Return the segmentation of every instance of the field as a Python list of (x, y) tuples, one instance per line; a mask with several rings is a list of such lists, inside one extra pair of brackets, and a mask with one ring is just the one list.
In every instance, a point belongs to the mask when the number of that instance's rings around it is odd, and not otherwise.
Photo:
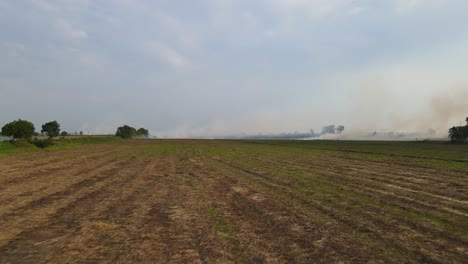
[(80, 144), (44, 151), (9, 152), (0, 158), (0, 263), (67, 263), (71, 262), (150, 263), (182, 262), (301, 263), (468, 263), (468, 145), (453, 145), (445, 143), (390, 142), (166, 140), (132, 140), (115, 142), (102, 140), (99, 144)]

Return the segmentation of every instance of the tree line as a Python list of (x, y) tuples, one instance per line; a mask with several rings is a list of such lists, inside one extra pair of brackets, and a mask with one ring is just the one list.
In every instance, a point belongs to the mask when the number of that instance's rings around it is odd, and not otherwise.
[[(56, 121), (51, 121), (43, 124), (40, 131), (42, 135), (47, 135), (48, 139), (38, 139), (39, 133), (36, 132), (34, 124), (32, 122), (25, 120), (19, 119), (8, 123), (3, 126), (0, 133), (4, 136), (13, 138), (11, 140), (16, 140), (20, 139), (25, 140), (39, 147), (46, 147), (52, 144), (52, 139), (59, 136), (68, 136), (69, 134), (65, 131), (60, 132), (60, 124)], [(135, 128), (125, 125), (117, 128), (116, 136), (124, 138), (131, 138), (136, 136), (140, 136), (149, 137), (149, 132), (146, 128), (141, 128), (137, 130)], [(84, 135), (82, 131), (80, 131), (80, 135)]]
[(35, 130), (34, 124), (26, 120), (18, 119), (4, 125), (1, 130), (1, 134), (5, 136), (10, 137), (14, 140), (18, 139), (22, 139), (27, 141), (32, 144), (38, 147), (44, 148), (52, 144), (52, 138), (57, 137), (60, 132), (60, 124), (56, 121), (48, 122), (42, 125), (41, 133), (46, 135), (49, 137), (46, 139), (38, 139), (37, 137), (33, 138), (33, 136), (37, 136), (39, 134)]
[[(51, 144), (52, 140), (54, 137), (70, 135), (66, 131), (60, 132), (60, 124), (56, 121), (51, 121), (42, 125), (41, 133), (48, 136), (48, 139), (42, 140), (32, 137), (40, 135), (35, 130), (34, 124), (26, 120), (18, 119), (4, 125), (1, 130), (1, 134), (4, 136), (11, 137), (13, 140), (18, 139), (23, 139), (41, 147), (45, 145)], [(149, 131), (144, 128), (137, 129), (127, 125), (118, 127), (115, 135), (122, 138), (142, 137), (140, 136), (149, 137)], [(455, 126), (449, 129), (449, 137), (452, 143), (465, 143), (468, 138), (468, 116), (465, 120), (467, 124), (464, 126)], [(345, 127), (341, 125), (336, 127), (334, 124), (329, 126), (325, 126), (322, 130), (322, 134), (341, 134)], [(83, 134), (80, 130), (80, 135), (84, 135)]]
[(467, 124), (464, 126), (455, 126), (449, 129), (449, 137), (452, 143), (466, 143), (466, 142), (468, 138), (468, 118), (467, 116), (465, 120)]

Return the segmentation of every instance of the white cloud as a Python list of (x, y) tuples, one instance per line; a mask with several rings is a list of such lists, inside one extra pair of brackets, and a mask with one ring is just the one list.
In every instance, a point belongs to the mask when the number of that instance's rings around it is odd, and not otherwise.
[[(28, 112), (42, 122), (43, 116), (61, 115), (76, 130), (82, 122), (89, 121), (83, 130), (97, 126), (95, 131), (107, 131), (126, 119), (124, 112), (155, 131), (172, 131), (188, 119), (191, 123), (177, 131), (196, 131), (199, 135), (238, 132), (277, 132), (317, 128), (330, 122), (342, 123), (347, 127), (373, 122), (395, 127), (410, 128), (417, 122), (404, 123), (406, 115), (410, 121), (429, 115), (432, 97), (461, 82), (460, 91), (466, 91), (467, 42), (460, 39), (466, 35), (465, 0), (264, 0), (260, 1), (238, 0), (206, 0), (194, 3), (176, 1), (124, 0), (101, 1), (83, 0), (25, 0), (21, 1), (0, 1), (0, 9), (4, 10), (0, 20), (10, 25), (1, 29), (0, 44), (0, 111), (13, 118)], [(51, 102), (51, 108), (41, 108), (39, 99), (26, 110), (16, 99), (20, 93), (34, 93), (38, 90), (62, 98)], [(115, 113), (115, 105), (129, 105), (128, 111), (120, 111), (114, 122), (104, 122), (100, 128), (95, 120), (108, 120), (108, 112)], [(444, 102), (466, 97), (466, 93), (454, 93), (447, 99), (435, 100), (437, 113), (442, 112)], [(456, 104), (455, 119), (464, 111), (463, 104)], [(78, 110), (59, 113), (50, 111), (67, 107)], [(421, 122), (421, 129), (428, 129), (430, 121)], [(378, 107), (377, 115), (365, 115)], [(89, 93), (94, 95), (93, 101), (86, 100)], [(130, 83), (138, 92), (128, 89)], [(447, 45), (460, 43), (458, 48)], [(77, 92), (70, 98), (69, 91)], [(185, 94), (182, 103), (180, 94)]]
[(3, 53), (4, 56), (19, 57), (26, 53), (27, 52), (29, 52), (29, 50), (24, 44), (11, 42), (6, 42), (4, 43), (0, 43), (1, 50), (0, 52)]
[(190, 65), (189, 61), (181, 54), (174, 49), (164, 44), (157, 42), (147, 42), (145, 46), (148, 53), (159, 60), (162, 60), (173, 68), (176, 69), (180, 69), (189, 67)]
[(67, 21), (63, 19), (58, 19), (55, 24), (56, 28), (66, 37), (70, 39), (78, 40), (82, 39), (86, 39), (88, 35), (86, 31), (79, 29), (73, 26)]
[(440, 6), (446, 3), (446, 1), (444, 0), (393, 0), (395, 5), (396, 11), (401, 14), (410, 12), (418, 8), (427, 7), (425, 6), (434, 7), (442, 7)]
[(353, 15), (359, 15), (364, 12), (365, 12), (367, 8), (362, 6), (353, 6), (355, 7), (351, 7), (348, 11), (348, 14)]
[(328, 15), (345, 8), (350, 8), (354, 6), (357, 6), (354, 1), (346, 0), (267, 0), (266, 3), (281, 13), (288, 12), (302, 12), (312, 18), (321, 18)]
[(32, 4), (36, 6), (38, 8), (47, 11), (58, 11), (58, 7), (55, 5), (49, 2), (42, 0), (31, 0)]

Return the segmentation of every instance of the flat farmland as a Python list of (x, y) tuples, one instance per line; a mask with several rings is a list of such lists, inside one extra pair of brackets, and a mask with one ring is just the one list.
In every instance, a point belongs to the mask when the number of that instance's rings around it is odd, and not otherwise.
[(0, 158), (0, 263), (167, 263), (234, 263), (468, 263), (468, 145), (453, 145), (444, 143), (390, 142), (174, 140), (130, 140), (69, 148), (8, 155)]

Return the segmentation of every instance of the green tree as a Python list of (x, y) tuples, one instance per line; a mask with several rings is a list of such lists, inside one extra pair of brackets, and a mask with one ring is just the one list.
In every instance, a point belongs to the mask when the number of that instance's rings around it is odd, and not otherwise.
[(50, 138), (57, 137), (60, 133), (60, 124), (56, 121), (52, 121), (42, 125), (42, 128), (41, 133), (45, 133)]
[(2, 128), (2, 134), (5, 136), (11, 137), (14, 139), (23, 139), (30, 140), (34, 134), (35, 130), (34, 126), (31, 122), (24, 120), (19, 119), (4, 125)]
[(149, 135), (149, 131), (147, 129), (143, 128), (139, 128), (137, 131), (137, 136), (141, 136), (148, 137)]
[(452, 143), (464, 143), (466, 140), (467, 135), (468, 137), (468, 133), (466, 136), (464, 133), (468, 126), (462, 127), (461, 126), (457, 127), (453, 126), (455, 127), (450, 128), (449, 131), (449, 136), (451, 140)]
[(464, 136), (464, 138), (465, 142), (468, 138), (468, 125), (465, 126), (461, 128), (463, 136)]
[(134, 128), (127, 125), (125, 125), (123, 126), (118, 128), (116, 132), (116, 136), (122, 137), (123, 138), (130, 138), (137, 135), (137, 130)]

